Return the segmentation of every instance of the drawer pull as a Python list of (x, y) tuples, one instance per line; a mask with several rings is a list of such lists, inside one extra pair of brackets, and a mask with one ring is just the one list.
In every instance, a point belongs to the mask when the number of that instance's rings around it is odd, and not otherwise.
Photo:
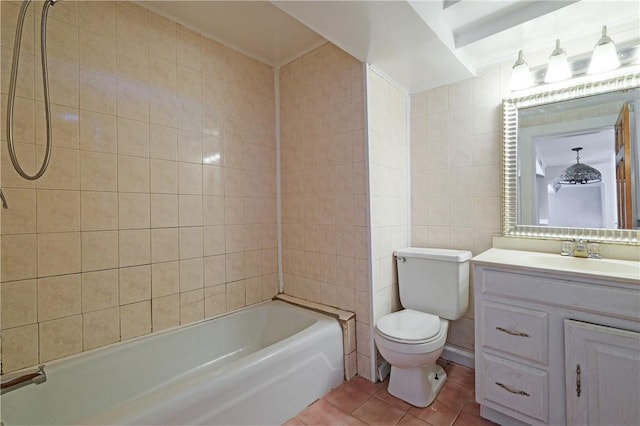
[(511, 393), (528, 397), (530, 397), (530, 394), (522, 390), (515, 390), (499, 382), (495, 382), (496, 385), (502, 388)]
[(500, 327), (496, 327), (495, 326), (496, 330), (506, 333), (510, 335), (516, 336), (529, 338), (530, 336), (528, 333), (514, 331)]
[(580, 397), (581, 393), (581, 369), (580, 364), (577, 364), (576, 371), (576, 391), (577, 397)]

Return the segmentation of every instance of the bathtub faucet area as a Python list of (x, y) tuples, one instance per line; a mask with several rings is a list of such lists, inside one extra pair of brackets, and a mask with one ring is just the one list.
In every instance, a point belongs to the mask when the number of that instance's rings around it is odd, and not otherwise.
[(0, 386), (0, 394), (4, 394), (31, 384), (35, 384), (38, 385), (46, 382), (47, 378), (46, 374), (44, 370), (45, 365), (40, 365), (36, 370), (24, 374), (22, 373), (5, 377), (2, 378)]

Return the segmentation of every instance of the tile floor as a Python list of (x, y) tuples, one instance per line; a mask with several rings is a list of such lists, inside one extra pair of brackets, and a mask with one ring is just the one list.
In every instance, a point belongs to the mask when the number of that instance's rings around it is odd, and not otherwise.
[(448, 377), (447, 381), (433, 404), (426, 408), (417, 408), (387, 393), (387, 381), (374, 383), (360, 377), (355, 378), (339, 386), (288, 421), (284, 426), (305, 425), (413, 425), (441, 426), (448, 425), (466, 426), (493, 425), (493, 423), (481, 418), (479, 414), (479, 405), (475, 402), (474, 387), (474, 370), (460, 365), (444, 361), (439, 363), (446, 369)]

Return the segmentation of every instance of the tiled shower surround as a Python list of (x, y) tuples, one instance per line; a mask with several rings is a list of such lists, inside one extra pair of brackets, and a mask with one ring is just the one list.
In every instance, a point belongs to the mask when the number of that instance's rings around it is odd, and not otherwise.
[[(277, 263), (275, 109), (273, 68), (236, 52), (130, 2), (60, 2), (50, 9), (48, 25), (49, 72), (53, 125), (53, 153), (48, 172), (36, 183), (20, 179), (11, 165), (6, 148), (5, 117), (13, 40), (20, 2), (2, 1), (2, 187), (11, 208), (2, 212), (2, 365), (4, 373), (133, 337), (206, 318), (271, 298), (278, 292)], [(21, 163), (31, 174), (43, 159), (45, 134), (43, 97), (39, 69), (39, 3), (35, 14), (31, 5), (24, 31), (15, 113), (15, 142)]]
[[(368, 221), (365, 131), (364, 68), (357, 60), (331, 44), (327, 44), (287, 64), (280, 70), (282, 230), (284, 287), (285, 293), (304, 299), (356, 312), (357, 329), (369, 326), (370, 311)], [(358, 351), (347, 358), (351, 370), (357, 364), (358, 373), (370, 379), (369, 356), (369, 345), (358, 344)]]

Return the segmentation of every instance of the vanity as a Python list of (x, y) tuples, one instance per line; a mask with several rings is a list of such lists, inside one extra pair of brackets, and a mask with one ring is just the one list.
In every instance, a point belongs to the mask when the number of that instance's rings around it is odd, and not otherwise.
[(543, 425), (637, 425), (640, 420), (640, 262), (609, 259), (586, 259), (560, 256), (556, 254), (492, 248), (472, 259), (475, 306), (475, 340), (476, 400), (481, 405), (481, 416), (503, 425), (520, 424)]

